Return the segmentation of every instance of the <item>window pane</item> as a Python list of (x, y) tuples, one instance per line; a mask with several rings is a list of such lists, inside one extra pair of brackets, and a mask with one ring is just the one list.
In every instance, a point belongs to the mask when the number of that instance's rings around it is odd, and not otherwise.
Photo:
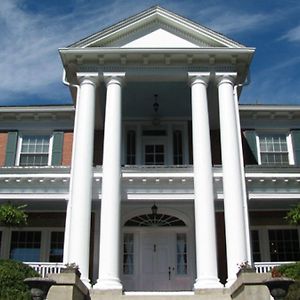
[(40, 260), (41, 233), (42, 232), (36, 231), (26, 231), (22, 232), (14, 231), (13, 230), (11, 239), (10, 258), (21, 261), (30, 262), (39, 262)]
[(64, 232), (51, 232), (51, 242), (49, 260), (51, 262), (62, 262), (63, 260), (63, 255), (64, 237)]
[(22, 166), (41, 166), (48, 165), (49, 144), (50, 140), (50, 136), (23, 136), (20, 157), (20, 163), (18, 163)]
[(126, 233), (125, 235), (124, 233), (123, 252), (123, 274), (127, 274), (129, 275), (134, 273), (134, 235), (131, 233)]
[(183, 275), (187, 274), (187, 249), (186, 238), (186, 234), (182, 233), (176, 235), (177, 239), (177, 243), (176, 247), (177, 253), (177, 274)]
[(269, 247), (270, 251), (271, 261), (295, 261), (300, 259), (300, 253), (298, 233), (297, 229), (281, 229), (277, 230), (269, 230)]
[(259, 239), (259, 231), (257, 230), (251, 230), (252, 245), (253, 257), (254, 261), (256, 262), (260, 262), (261, 260), (260, 248)]
[(135, 131), (131, 130), (127, 132), (127, 158), (126, 163), (130, 165), (134, 165), (135, 164), (136, 150), (136, 140)]
[(260, 135), (259, 139), (260, 141), (260, 147), (261, 163), (264, 164), (288, 164), (289, 162), (286, 134), (275, 134), (273, 135)]

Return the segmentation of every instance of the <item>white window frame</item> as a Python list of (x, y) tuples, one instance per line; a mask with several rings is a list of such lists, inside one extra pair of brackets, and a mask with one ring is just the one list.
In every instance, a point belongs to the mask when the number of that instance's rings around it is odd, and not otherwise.
[(290, 132), (282, 131), (259, 131), (257, 132), (256, 133), (256, 140), (258, 163), (260, 165), (268, 165), (266, 164), (262, 164), (261, 158), (260, 141), (260, 136), (265, 134), (268, 135), (277, 134), (281, 134), (286, 136), (287, 145), (289, 165), (293, 165), (295, 164), (293, 146), (291, 133)]
[(49, 140), (49, 144), (48, 159), (47, 166), (50, 166), (52, 161), (53, 143), (53, 133), (48, 131), (42, 132), (35, 132), (29, 131), (31, 132), (24, 132), (26, 131), (19, 133), (18, 139), (17, 148), (15, 165), (18, 166), (20, 166), (20, 159), (21, 151), (23, 140), (23, 136), (42, 136), (47, 135), (50, 137)]
[[(131, 130), (135, 131), (136, 135), (136, 165), (144, 165), (145, 162), (144, 157), (144, 146), (147, 141), (152, 138), (153, 141), (161, 139), (164, 139), (165, 149), (165, 165), (173, 165), (173, 132), (177, 130), (181, 131), (182, 137), (182, 153), (183, 165), (189, 164), (189, 153), (188, 130), (188, 126), (187, 121), (176, 120), (172, 121), (166, 120), (161, 120), (161, 124), (158, 126), (153, 126), (152, 121), (146, 120), (142, 121), (136, 120), (138, 121), (124, 121), (124, 125), (122, 129), (122, 164), (126, 166), (127, 132)], [(149, 130), (165, 130), (167, 134), (164, 136), (150, 137), (152, 136), (143, 136), (143, 130)]]

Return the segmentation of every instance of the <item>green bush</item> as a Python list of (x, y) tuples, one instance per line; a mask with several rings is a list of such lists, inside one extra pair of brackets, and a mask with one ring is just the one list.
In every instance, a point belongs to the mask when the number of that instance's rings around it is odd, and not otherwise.
[(15, 261), (11, 260), (0, 260), (0, 300), (27, 300), (31, 299), (28, 288), (23, 282), (24, 279), (30, 277), (39, 277), (39, 274), (30, 267), (20, 262)]
[(296, 263), (282, 265), (278, 267), (277, 268), (278, 272), (284, 276), (285, 277), (291, 278), (296, 280), (300, 280), (300, 262), (296, 262)]
[(282, 276), (294, 279), (296, 282), (290, 286), (288, 294), (285, 299), (286, 300), (300, 300), (300, 262), (296, 262), (296, 263), (278, 266), (277, 269), (278, 271)]

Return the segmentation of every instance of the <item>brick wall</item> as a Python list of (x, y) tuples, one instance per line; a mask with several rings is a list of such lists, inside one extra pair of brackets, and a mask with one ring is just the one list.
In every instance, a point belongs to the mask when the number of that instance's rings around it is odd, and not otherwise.
[(6, 151), (7, 138), (8, 134), (6, 133), (0, 133), (0, 166), (4, 166), (5, 163)]
[(71, 165), (72, 155), (73, 134), (73, 133), (74, 132), (65, 132), (64, 135), (63, 149), (62, 158), (62, 165), (66, 166), (70, 166)]

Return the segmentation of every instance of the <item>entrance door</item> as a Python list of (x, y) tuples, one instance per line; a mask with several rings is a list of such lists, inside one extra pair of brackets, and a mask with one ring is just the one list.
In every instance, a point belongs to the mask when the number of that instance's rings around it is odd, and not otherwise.
[(141, 247), (140, 260), (140, 290), (147, 291), (167, 291), (172, 289), (172, 285), (175, 268), (175, 256), (174, 233), (162, 232), (163, 233), (154, 232), (142, 233)]

